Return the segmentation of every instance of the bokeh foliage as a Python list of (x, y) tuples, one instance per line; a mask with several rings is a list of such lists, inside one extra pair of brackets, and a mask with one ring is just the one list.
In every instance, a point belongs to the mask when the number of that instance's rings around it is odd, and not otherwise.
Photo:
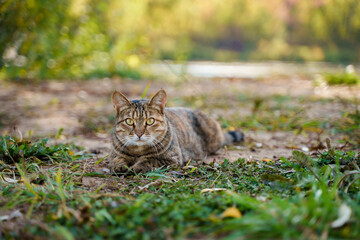
[(351, 62), (360, 60), (359, 40), (360, 36), (360, 2), (356, 0), (282, 0), (266, 1), (234, 0), (222, 1), (164, 0), (142, 1), (106, 0), (102, 1), (88, 0), (53, 0), (29, 1), (3, 0), (0, 6), (0, 47), (1, 65), (5, 66), (2, 71), (7, 77), (34, 78), (79, 78), (124, 75), (132, 77), (139, 77), (135, 71), (142, 62), (155, 59), (173, 59), (178, 60), (201, 59), (227, 61), (232, 60), (290, 60), (307, 61), (311, 60)]

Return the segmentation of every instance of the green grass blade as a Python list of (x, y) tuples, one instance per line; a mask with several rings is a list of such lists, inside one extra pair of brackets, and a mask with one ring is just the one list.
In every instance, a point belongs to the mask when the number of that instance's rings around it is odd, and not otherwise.
[(151, 84), (151, 81), (149, 81), (143, 92), (141, 96), (141, 99), (145, 99), (146, 96), (149, 88)]

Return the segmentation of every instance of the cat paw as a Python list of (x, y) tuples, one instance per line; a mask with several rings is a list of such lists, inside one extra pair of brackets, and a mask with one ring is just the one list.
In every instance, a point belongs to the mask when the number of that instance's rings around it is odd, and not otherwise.
[(129, 169), (130, 172), (139, 173), (145, 173), (151, 171), (152, 167), (145, 164), (137, 165), (135, 164), (134, 166), (130, 167), (130, 171)]
[(112, 172), (119, 173), (123, 173), (128, 172), (129, 168), (127, 165), (126, 161), (123, 159), (116, 157), (117, 158), (113, 158), (110, 162), (110, 167), (112, 171)]

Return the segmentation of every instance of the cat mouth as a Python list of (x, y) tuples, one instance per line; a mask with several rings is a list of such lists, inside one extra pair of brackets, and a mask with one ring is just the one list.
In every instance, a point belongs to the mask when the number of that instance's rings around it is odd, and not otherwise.
[(140, 146), (149, 145), (150, 143), (148, 138), (147, 137), (143, 137), (143, 136), (139, 138), (137, 136), (135, 137), (136, 136), (132, 136), (128, 138), (128, 144), (131, 145), (136, 146)]
[(144, 146), (148, 145), (148, 142), (143, 140), (139, 140), (135, 141), (131, 144), (134, 146)]
[(137, 138), (139, 139), (135, 139), (131, 142), (135, 145), (145, 145), (149, 142), (147, 140), (143, 139), (139, 138), (141, 139)]

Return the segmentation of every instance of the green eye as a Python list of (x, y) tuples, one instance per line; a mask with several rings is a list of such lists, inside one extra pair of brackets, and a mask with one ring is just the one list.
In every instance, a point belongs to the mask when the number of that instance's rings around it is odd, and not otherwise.
[(150, 118), (146, 120), (146, 124), (149, 125), (150, 125), (154, 124), (155, 120), (154, 118)]
[(128, 118), (126, 119), (125, 120), (126, 124), (130, 125), (130, 126), (134, 125), (134, 123), (133, 119)]

